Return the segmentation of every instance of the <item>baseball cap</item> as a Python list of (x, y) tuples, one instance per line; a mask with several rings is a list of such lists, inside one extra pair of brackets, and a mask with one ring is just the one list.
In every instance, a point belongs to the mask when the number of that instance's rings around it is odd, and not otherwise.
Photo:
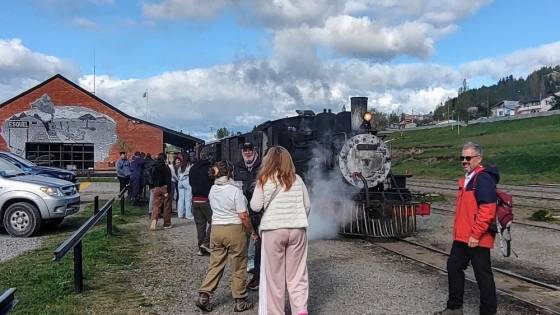
[(254, 145), (250, 142), (246, 142), (242, 144), (241, 147), (242, 151), (244, 149), (249, 149), (253, 150), (254, 149)]
[(196, 153), (193, 151), (189, 153), (190, 158), (191, 157), (195, 157)]

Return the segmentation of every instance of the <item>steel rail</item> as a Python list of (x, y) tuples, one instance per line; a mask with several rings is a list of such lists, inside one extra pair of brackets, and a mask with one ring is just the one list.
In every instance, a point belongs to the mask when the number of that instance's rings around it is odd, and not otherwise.
[[(373, 242), (373, 240), (365, 238), (368, 241), (388, 251), (398, 255), (414, 261), (433, 268), (447, 274), (447, 270), (433, 264), (423, 261), (422, 260), (400, 252), (392, 249), (388, 248), (382, 244)], [(560, 312), (556, 311), (552, 309), (547, 306), (541, 305), (520, 297), (508, 292), (496, 288), (496, 291), (502, 294), (512, 298), (516, 299), (532, 306), (546, 311), (553, 315), (560, 315)], [(476, 280), (471, 279), (467, 277), (465, 279), (473, 283), (476, 283)]]
[[(493, 270), (511, 277), (539, 286), (555, 291), (560, 291), (560, 287), (546, 283), (530, 278), (500, 268), (492, 267)], [(394, 238), (400, 241), (416, 246), (424, 248), (444, 255), (449, 256), (449, 254), (445, 251), (426, 245), (416, 242), (400, 238)]]
[[(555, 192), (530, 192), (518, 190), (507, 189), (508, 193), (515, 197), (525, 199), (537, 199), (551, 201), (560, 201), (560, 195), (555, 195), (554, 196)], [(412, 187), (418, 187), (426, 189), (432, 188), (433, 189), (439, 189), (453, 192), (453, 196), (457, 190), (457, 186), (454, 188), (444, 184), (433, 184), (419, 183), (407, 182), (407, 187), (411, 188)], [(538, 196), (530, 195), (530, 193), (540, 194), (545, 195), (553, 195), (549, 197), (545, 196)]]
[[(518, 225), (527, 226), (545, 229), (556, 231), (559, 231), (560, 233), (560, 228), (551, 227), (528, 223), (523, 222), (513, 221), (513, 223)], [(431, 208), (432, 210), (439, 211), (449, 212), (454, 213), (455, 211), (440, 207), (434, 206), (432, 204)]]

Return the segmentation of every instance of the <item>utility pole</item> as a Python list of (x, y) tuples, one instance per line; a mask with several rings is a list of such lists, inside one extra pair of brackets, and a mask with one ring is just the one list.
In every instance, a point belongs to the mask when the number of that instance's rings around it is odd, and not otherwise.
[(489, 90), (487, 93), (487, 118), (489, 118)]

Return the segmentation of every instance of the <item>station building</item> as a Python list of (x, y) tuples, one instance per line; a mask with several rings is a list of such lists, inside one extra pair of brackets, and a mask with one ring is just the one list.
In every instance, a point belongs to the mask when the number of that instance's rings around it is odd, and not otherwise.
[(63, 168), (81, 170), (91, 169), (98, 170), (114, 170), (120, 151), (126, 151), (130, 155), (137, 151), (149, 153), (154, 157), (161, 152), (165, 152), (165, 144), (197, 152), (199, 147), (204, 144), (203, 140), (128, 115), (59, 74), (1, 104), (0, 105), (0, 150), (7, 151), (42, 165), (49, 165)]

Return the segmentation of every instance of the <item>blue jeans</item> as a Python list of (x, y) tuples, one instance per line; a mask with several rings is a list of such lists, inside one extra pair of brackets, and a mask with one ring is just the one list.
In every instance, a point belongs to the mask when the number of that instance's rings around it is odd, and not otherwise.
[(179, 181), (178, 186), (178, 204), (177, 209), (179, 218), (188, 218), (193, 219), (192, 208), (192, 189), (189, 183), (188, 179)]

